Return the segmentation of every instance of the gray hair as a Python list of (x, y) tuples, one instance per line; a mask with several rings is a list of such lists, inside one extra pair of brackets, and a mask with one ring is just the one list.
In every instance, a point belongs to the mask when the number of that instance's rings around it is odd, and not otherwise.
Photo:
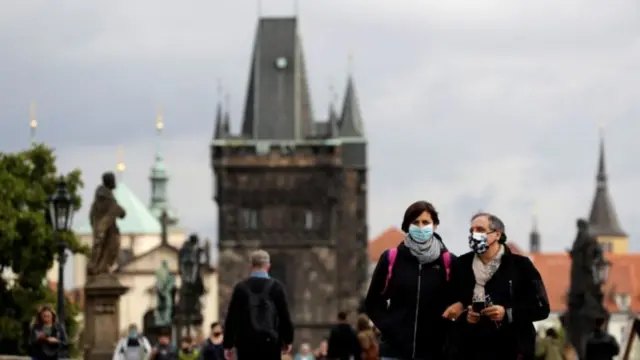
[(253, 251), (250, 255), (250, 259), (251, 267), (256, 268), (263, 268), (270, 265), (270, 256), (267, 251), (261, 250), (255, 250), (257, 251)]
[(487, 212), (479, 212), (472, 216), (471, 222), (480, 217), (487, 217), (489, 222), (490, 229), (493, 231), (498, 231), (502, 234), (500, 238), (500, 242), (504, 243), (506, 240), (505, 226), (503, 221), (495, 215)]

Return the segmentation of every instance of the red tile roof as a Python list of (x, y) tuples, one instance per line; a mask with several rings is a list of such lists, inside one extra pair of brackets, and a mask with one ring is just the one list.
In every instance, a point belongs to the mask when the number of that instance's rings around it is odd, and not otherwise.
[(376, 263), (384, 251), (391, 248), (395, 247), (400, 244), (403, 240), (405, 235), (402, 231), (394, 227), (390, 227), (385, 231), (369, 242), (368, 247), (369, 258), (372, 263)]
[[(607, 254), (606, 258), (612, 263), (607, 281), (603, 288), (605, 295), (605, 306), (609, 312), (621, 311), (616, 302), (616, 294), (628, 294), (631, 298), (631, 312), (640, 312), (640, 269), (640, 254)], [(562, 312), (566, 310), (567, 294), (570, 284), (571, 259), (567, 253), (539, 253), (529, 255), (542, 277), (549, 297), (552, 312)]]

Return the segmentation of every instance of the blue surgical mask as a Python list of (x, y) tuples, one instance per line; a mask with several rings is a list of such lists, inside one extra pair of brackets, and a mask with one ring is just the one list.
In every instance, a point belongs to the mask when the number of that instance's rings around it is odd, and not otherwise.
[(433, 225), (429, 224), (423, 227), (411, 224), (409, 228), (409, 234), (413, 240), (419, 243), (424, 243), (432, 239), (433, 235)]
[(136, 330), (133, 330), (129, 331), (128, 337), (131, 339), (133, 339), (137, 338), (138, 335)]
[(487, 251), (489, 246), (488, 241), (488, 236), (486, 233), (482, 233), (474, 232), (469, 237), (469, 247), (477, 254), (483, 254)]

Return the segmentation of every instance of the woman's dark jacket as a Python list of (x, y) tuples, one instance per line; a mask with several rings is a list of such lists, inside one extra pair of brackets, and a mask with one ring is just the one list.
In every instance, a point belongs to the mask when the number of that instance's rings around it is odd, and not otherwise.
[(67, 345), (67, 336), (64, 328), (59, 324), (56, 321), (49, 330), (49, 336), (54, 337), (58, 339), (58, 343), (50, 343), (42, 339), (38, 339), (38, 334), (44, 331), (45, 329), (43, 325), (39, 323), (34, 324), (30, 332), (30, 354), (32, 358), (39, 360), (49, 360), (58, 359), (61, 351), (66, 350)]
[[(529, 258), (512, 253), (505, 245), (505, 251), (499, 268), (485, 286), (485, 293), (490, 296), (492, 303), (505, 307), (505, 317), (499, 325), (483, 316), (477, 324), (466, 323), (466, 311), (459, 319), (460, 330), (456, 358), (468, 360), (491, 360), (498, 359), (533, 360), (535, 352), (535, 329), (532, 322), (546, 319), (550, 311), (549, 303), (545, 287), (539, 273)], [(473, 291), (476, 283), (472, 265), (475, 254), (470, 252), (459, 257), (457, 262), (451, 273), (451, 284), (455, 291), (456, 301), (462, 302), (465, 308), (472, 304)]]
[[(388, 251), (382, 254), (374, 271), (365, 302), (366, 313), (381, 333), (380, 356), (405, 359), (442, 360), (447, 331), (450, 322), (443, 319), (442, 314), (452, 302), (452, 292), (446, 278), (446, 273), (442, 255), (434, 262), (421, 265), (404, 244), (400, 244), (397, 249), (397, 254), (387, 290), (383, 293), (389, 265)], [(451, 253), (451, 265), (455, 265), (456, 259)], [(442, 240), (436, 235), (438, 241)]]

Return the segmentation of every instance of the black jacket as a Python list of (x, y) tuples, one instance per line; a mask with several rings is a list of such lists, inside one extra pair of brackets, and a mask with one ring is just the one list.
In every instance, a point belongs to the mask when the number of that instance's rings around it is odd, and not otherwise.
[(339, 360), (360, 360), (361, 356), (361, 349), (356, 332), (349, 324), (341, 323), (332, 327), (328, 340), (328, 345), (327, 358)]
[(209, 337), (204, 342), (200, 350), (200, 360), (224, 360), (224, 349), (221, 343), (219, 344), (214, 344)]
[(58, 359), (61, 351), (64, 351), (68, 345), (66, 331), (60, 324), (55, 322), (49, 331), (51, 337), (55, 337), (58, 341), (57, 343), (50, 343), (45, 340), (39, 339), (39, 334), (45, 330), (42, 324), (36, 323), (30, 330), (30, 356), (39, 360), (49, 360)]
[[(251, 277), (239, 283), (234, 287), (225, 322), (223, 345), (225, 349), (237, 348), (239, 352), (246, 352), (276, 351), (280, 354), (280, 345), (285, 345), (292, 344), (294, 332), (293, 326), (284, 289), (281, 283), (274, 279), (270, 279), (258, 277)], [(269, 291), (269, 295), (274, 304), (278, 320), (278, 338), (279, 342), (277, 349), (260, 349), (261, 345), (259, 339), (252, 338), (251, 334), (251, 320), (249, 316), (249, 299), (250, 293), (259, 293), (264, 291), (269, 282), (273, 282)]]
[[(544, 285), (539, 273), (529, 258), (512, 253), (505, 245), (505, 251), (498, 270), (485, 286), (485, 293), (491, 297), (492, 303), (505, 307), (505, 317), (499, 325), (484, 316), (478, 324), (470, 324), (466, 322), (466, 312), (460, 317), (459, 322), (462, 329), (458, 340), (460, 352), (457, 354), (457, 358), (468, 360), (482, 360), (505, 359), (534, 360), (536, 332), (533, 323), (547, 318), (550, 311), (549, 303)], [(475, 254), (470, 252), (459, 257), (457, 264), (452, 270), (451, 281), (455, 291), (456, 301), (462, 302), (466, 309), (472, 303), (473, 291), (476, 283), (472, 265)]]
[[(409, 359), (442, 360), (448, 329), (451, 323), (442, 318), (443, 311), (452, 303), (452, 292), (446, 278), (446, 273), (442, 255), (432, 263), (421, 265), (404, 244), (400, 244), (397, 249), (397, 253), (388, 287), (384, 294), (382, 293), (385, 285), (388, 269), (388, 251), (381, 256), (375, 268), (365, 302), (366, 313), (381, 333), (380, 356), (387, 357)], [(451, 266), (455, 265), (456, 259), (451, 253)], [(436, 235), (439, 242), (440, 237)]]
[(619, 354), (620, 348), (615, 338), (611, 335), (601, 330), (597, 330), (589, 336), (586, 343), (585, 360), (610, 360)]

